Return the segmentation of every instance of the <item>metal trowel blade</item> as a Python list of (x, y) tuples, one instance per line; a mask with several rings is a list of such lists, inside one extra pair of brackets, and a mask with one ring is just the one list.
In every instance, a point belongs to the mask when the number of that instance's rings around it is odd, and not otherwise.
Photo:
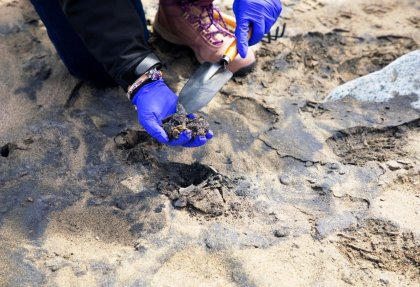
[(193, 113), (199, 110), (208, 104), (223, 86), (227, 82), (232, 78), (233, 74), (221, 64), (203, 63), (194, 73), (183, 88), (179, 95), (179, 101), (184, 107), (187, 113)]

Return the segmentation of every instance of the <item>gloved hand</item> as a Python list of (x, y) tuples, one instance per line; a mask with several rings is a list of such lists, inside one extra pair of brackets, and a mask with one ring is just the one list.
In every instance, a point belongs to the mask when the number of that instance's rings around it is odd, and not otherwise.
[[(157, 80), (147, 84), (138, 90), (132, 99), (132, 104), (137, 107), (138, 117), (140, 123), (149, 134), (160, 142), (172, 146), (197, 147), (204, 145), (207, 141), (213, 137), (213, 133), (210, 131), (204, 136), (199, 136), (192, 138), (191, 133), (185, 131), (181, 133), (178, 139), (169, 140), (168, 136), (162, 128), (162, 120), (175, 113), (177, 105), (178, 99), (174, 92), (169, 89), (163, 80)], [(191, 113), (188, 117), (195, 117)]]
[[(237, 25), (235, 33), (237, 40), (237, 44), (238, 52), (242, 58), (245, 58), (248, 50), (248, 45), (253, 45), (261, 41), (264, 35), (269, 32), (279, 16), (282, 10), (282, 8), (280, 0), (235, 0), (233, 4), (233, 9), (235, 14)], [(248, 42), (248, 33), (250, 25), (252, 25), (252, 34), (250, 39)]]

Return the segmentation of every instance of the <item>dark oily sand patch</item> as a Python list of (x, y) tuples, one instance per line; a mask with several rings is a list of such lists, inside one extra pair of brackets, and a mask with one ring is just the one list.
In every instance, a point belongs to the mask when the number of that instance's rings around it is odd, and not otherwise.
[[(52, 72), (52, 67), (47, 63), (48, 59), (44, 56), (38, 56), (31, 59), (23, 64), (24, 76), (26, 77), (26, 81), (23, 81), (24, 85), (15, 90), (16, 93), (23, 93), (27, 95), (31, 100), (36, 100), (36, 94), (39, 89), (41, 89), (43, 82), (49, 78)], [(33, 46), (39, 46), (37, 42), (35, 41), (36, 44)]]
[(114, 141), (117, 147), (121, 149), (129, 149), (133, 148), (140, 143), (145, 142), (147, 142), (150, 138), (150, 136), (144, 131), (140, 131), (128, 129), (125, 129), (114, 137)]
[(168, 135), (170, 139), (178, 139), (180, 134), (185, 131), (190, 132), (192, 137), (199, 136), (205, 136), (209, 129), (209, 124), (203, 117), (199, 116), (195, 116), (194, 118), (188, 117), (186, 113), (184, 108), (178, 103), (178, 111), (174, 114), (167, 118), (163, 120), (163, 128)]
[(179, 163), (170, 163), (162, 165), (161, 176), (163, 179), (157, 186), (158, 191), (167, 196), (172, 200), (175, 207), (180, 208), (187, 207), (188, 211), (193, 215), (204, 215), (209, 218), (223, 215), (227, 216), (232, 215), (234, 218), (242, 216), (239, 214), (248, 207), (247, 203), (244, 198), (241, 198), (236, 195), (233, 181), (218, 172), (212, 167), (198, 163), (190, 165)]
[(28, 259), (28, 250), (18, 243), (19, 241), (14, 242), (2, 241), (2, 247), (0, 250), (0, 286), (40, 286), (45, 285), (45, 275), (39, 270), (35, 264)]
[(155, 164), (158, 159), (157, 153), (159, 153), (162, 147), (162, 145), (148, 134), (146, 131), (142, 131), (127, 129), (125, 129), (114, 137), (114, 141), (118, 149), (122, 150), (121, 154), (126, 162), (129, 164), (137, 164), (146, 165)]
[(368, 268), (373, 267), (378, 269), (391, 271), (410, 276), (412, 279), (419, 280), (420, 264), (420, 242), (417, 242), (412, 232), (404, 232), (390, 222), (383, 221), (378, 219), (370, 219), (365, 222), (357, 225), (348, 229), (343, 233), (337, 234), (340, 238), (338, 248), (350, 261), (364, 268)]
[(141, 131), (125, 130), (115, 137), (114, 141), (118, 147), (127, 151), (126, 157), (129, 163), (139, 163), (143, 165), (153, 165), (156, 171), (152, 173), (150, 182), (155, 182), (155, 177), (160, 179), (156, 185), (158, 192), (167, 196), (172, 200), (173, 204), (176, 208), (182, 208), (186, 207), (190, 214), (198, 216), (203, 215), (207, 218), (221, 216), (219, 215), (231, 216), (235, 218), (242, 217), (242, 212), (245, 211), (247, 216), (251, 216), (249, 204), (246, 198), (247, 192), (243, 190), (243, 186), (236, 180), (231, 180), (226, 176), (221, 174), (210, 166), (196, 163), (190, 165), (181, 163), (162, 161), (158, 159), (155, 148), (154, 141), (146, 133)]
[(407, 155), (403, 148), (407, 143), (406, 134), (410, 129), (420, 133), (420, 120), (416, 120), (409, 123), (398, 126), (387, 127), (379, 129), (368, 127), (356, 127), (337, 132), (327, 140), (327, 144), (332, 147), (335, 154), (339, 156), (344, 164), (363, 165), (369, 161), (377, 161), (382, 162)]
[[(413, 39), (399, 36), (388, 35), (370, 39), (348, 36), (338, 32), (323, 33), (317, 32), (308, 32), (310, 33), (295, 36), (291, 38), (292, 44), (291, 49), (281, 61), (286, 61), (288, 67), (293, 68), (303, 64), (305, 69), (316, 70), (322, 78), (340, 77), (344, 81), (348, 81), (367, 74), (377, 71), (389, 64), (400, 56), (418, 48), (417, 44)], [(274, 64), (272, 58), (266, 62), (262, 69), (266, 71), (272, 71), (281, 70)]]
[[(7, 62), (2, 61), (2, 67), (9, 75), (9, 77), (15, 78), (16, 84), (13, 88), (13, 94), (24, 94), (29, 99), (35, 103), (37, 96), (37, 92), (42, 88), (43, 84), (52, 74), (52, 67), (53, 57), (51, 57), (51, 49), (43, 44), (45, 32), (38, 24), (39, 18), (32, 6), (22, 2), (15, 6), (21, 11), (21, 15), (16, 15), (17, 10), (8, 8), (16, 5), (10, 2), (6, 4), (2, 3), (1, 8), (7, 10), (1, 10), (5, 13), (9, 14), (6, 19), (14, 19), (13, 23), (8, 23), (7, 27), (0, 27), (2, 56), (2, 60), (7, 60)], [(8, 18), (14, 14), (14, 17)], [(2, 84), (4, 83), (2, 78)]]

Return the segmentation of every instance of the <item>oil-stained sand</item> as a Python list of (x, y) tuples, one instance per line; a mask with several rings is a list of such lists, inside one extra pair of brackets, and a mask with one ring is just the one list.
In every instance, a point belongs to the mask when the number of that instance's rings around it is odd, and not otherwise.
[[(172, 148), (160, 145), (138, 126), (136, 113), (120, 89), (94, 86), (71, 77), (57, 56), (37, 15), (26, 1), (0, 0), (0, 243), (0, 286), (378, 286), (419, 286), (419, 183), (420, 149), (418, 124), (419, 112), (410, 106), (411, 97), (399, 97), (384, 103), (367, 103), (348, 98), (335, 102), (322, 102), (332, 90), (343, 83), (383, 68), (397, 58), (420, 47), (418, 8), (416, 1), (313, 1), (283, 0), (283, 20), (287, 25), (285, 37), (259, 46), (257, 70), (247, 77), (232, 79), (202, 112), (215, 136), (206, 146), (199, 149)], [(152, 35), (150, 42), (167, 66), (163, 77), (177, 93), (198, 65), (190, 50), (167, 43)], [(157, 1), (143, 1), (148, 19), (153, 20)], [(231, 1), (217, 1), (223, 10), (230, 14)]]

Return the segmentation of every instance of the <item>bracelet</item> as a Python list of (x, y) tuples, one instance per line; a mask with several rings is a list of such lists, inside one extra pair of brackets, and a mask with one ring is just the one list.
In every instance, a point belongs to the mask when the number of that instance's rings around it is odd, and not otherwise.
[(127, 97), (131, 102), (134, 92), (136, 91), (144, 84), (149, 80), (154, 81), (158, 80), (162, 78), (162, 72), (155, 66), (154, 66), (145, 73), (138, 78), (133, 84), (128, 87), (127, 96)]

